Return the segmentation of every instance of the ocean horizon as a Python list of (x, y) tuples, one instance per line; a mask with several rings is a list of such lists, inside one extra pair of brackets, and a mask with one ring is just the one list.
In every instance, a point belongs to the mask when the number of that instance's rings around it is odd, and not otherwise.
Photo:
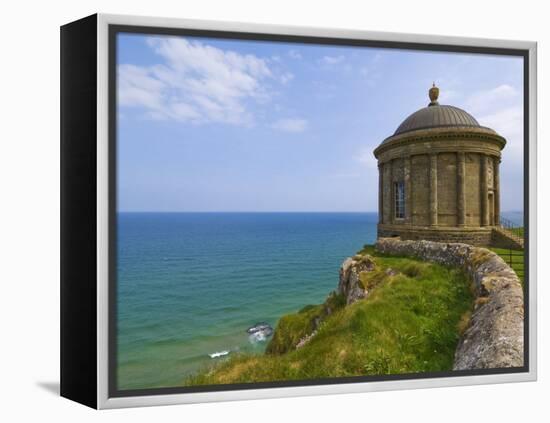
[[(274, 328), (282, 315), (294, 312), (309, 304), (319, 304), (337, 287), (339, 266), (345, 258), (353, 255), (365, 245), (375, 243), (377, 212), (118, 212), (117, 217), (117, 376), (119, 389), (133, 389), (180, 386), (189, 375), (224, 358), (212, 358), (208, 355), (228, 350), (229, 355), (238, 352), (263, 353), (268, 342), (251, 339), (245, 330), (258, 322), (267, 322)], [(519, 224), (523, 219), (521, 212), (502, 213), (509, 219)]]

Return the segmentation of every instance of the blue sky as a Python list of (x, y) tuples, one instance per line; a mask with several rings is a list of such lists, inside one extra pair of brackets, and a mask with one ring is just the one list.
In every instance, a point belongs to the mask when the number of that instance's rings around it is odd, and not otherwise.
[(226, 40), (190, 37), (149, 36), (136, 34), (119, 34), (118, 39), (118, 210), (123, 211), (377, 211), (378, 173), (372, 151), (382, 140), (391, 135), (406, 116), (429, 103), (427, 92), (433, 81), (441, 88), (440, 103), (458, 106), (473, 114), (482, 125), (492, 127), (508, 139), (501, 166), (502, 211), (522, 210), (523, 180), (522, 172), (523, 149), (523, 67), (521, 59), (513, 57), (299, 44)]

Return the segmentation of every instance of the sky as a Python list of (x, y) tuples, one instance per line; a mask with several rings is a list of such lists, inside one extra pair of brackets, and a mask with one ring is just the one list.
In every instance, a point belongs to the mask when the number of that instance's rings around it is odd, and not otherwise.
[(523, 181), (523, 62), (519, 57), (455, 53), (448, 53), (258, 41), (228, 40), (210, 38), (119, 34), (117, 41), (117, 123), (118, 211), (290, 211), (361, 212), (378, 210), (378, 169), (372, 152), (410, 114), (429, 103), (428, 90), (434, 81), (440, 89), (439, 103), (458, 106), (470, 113), (484, 126), (491, 127), (507, 139), (501, 163), (501, 211), (522, 211)]

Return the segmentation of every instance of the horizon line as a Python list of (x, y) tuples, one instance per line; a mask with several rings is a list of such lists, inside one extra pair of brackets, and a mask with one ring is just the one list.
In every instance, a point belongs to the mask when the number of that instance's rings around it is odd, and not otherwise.
[(117, 213), (379, 213), (376, 211), (321, 211), (317, 210), (310, 211), (306, 210), (302, 211), (275, 211), (265, 211), (245, 210), (229, 211), (225, 210), (213, 211), (204, 210), (190, 211), (183, 211), (175, 210), (165, 211), (143, 210), (145, 211), (137, 210), (117, 210)]
[[(116, 213), (373, 213), (378, 214), (378, 211), (330, 211), (316, 210), (310, 211), (306, 210), (302, 211), (257, 211), (253, 210), (231, 211), (226, 211), (222, 210), (216, 211), (203, 211), (205, 210), (190, 211), (172, 210), (166, 211), (144, 210), (117, 210)], [(500, 213), (524, 213), (524, 210), (507, 210)]]

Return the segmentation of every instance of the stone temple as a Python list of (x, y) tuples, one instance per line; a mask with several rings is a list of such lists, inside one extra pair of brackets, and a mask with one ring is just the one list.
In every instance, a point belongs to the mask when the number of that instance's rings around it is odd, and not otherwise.
[(493, 229), (499, 227), (500, 197), (499, 165), (506, 140), (492, 129), (481, 126), (473, 116), (458, 107), (438, 104), (439, 89), (434, 85), (429, 91), (430, 104), (412, 114), (401, 123), (394, 134), (385, 139), (374, 151), (379, 170), (379, 212), (378, 237), (391, 237), (398, 236), (402, 239), (422, 239), (445, 242), (462, 242), (474, 245), (490, 245)]

